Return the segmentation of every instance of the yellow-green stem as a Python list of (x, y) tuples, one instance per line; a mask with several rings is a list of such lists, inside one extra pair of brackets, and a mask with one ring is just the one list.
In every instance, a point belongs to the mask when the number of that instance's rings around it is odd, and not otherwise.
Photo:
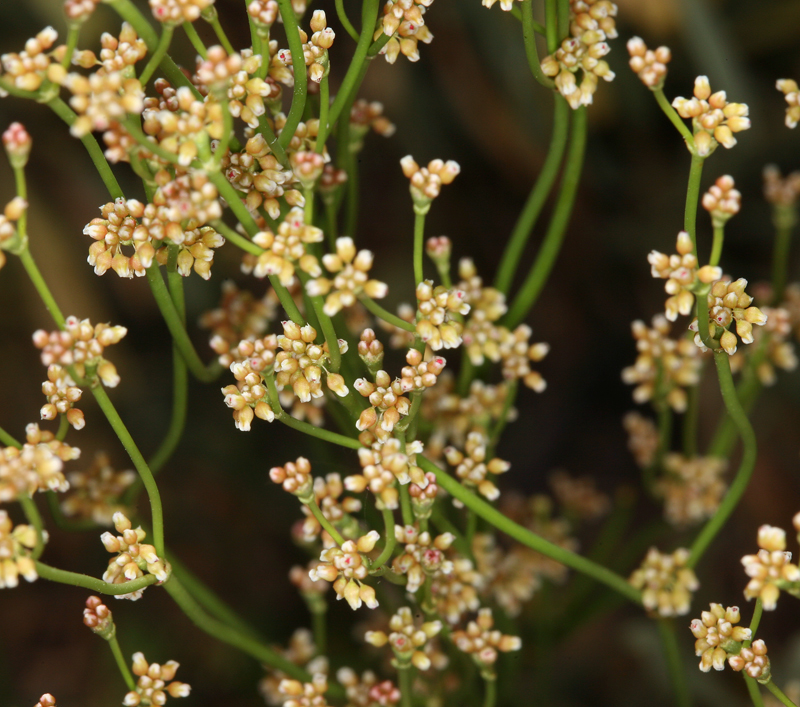
[(715, 225), (713, 231), (713, 236), (712, 249), (709, 261), (709, 266), (717, 266), (720, 260), (724, 241), (724, 226), (720, 225)]
[[(119, 584), (109, 584), (101, 579), (52, 567), (36, 560), (35, 564), (38, 576), (43, 579), (90, 590), (97, 593), (116, 596), (136, 591), (157, 583), (156, 575), (148, 574), (133, 580)], [(171, 583), (170, 579), (164, 586)]]
[(659, 106), (683, 137), (690, 151), (694, 152), (694, 141), (692, 133), (683, 120), (677, 113), (668, 100), (665, 95), (662, 88), (657, 88), (652, 91), (657, 101)]
[(212, 6), (213, 11), (210, 18), (206, 20), (212, 27), (220, 43), (228, 54), (235, 54), (235, 49), (229, 40), (220, 23), (217, 11)]
[(529, 67), (534, 78), (542, 85), (548, 88), (553, 88), (554, 84), (552, 80), (544, 75), (541, 69), (535, 37), (537, 31), (546, 35), (549, 43), (550, 37), (549, 28), (545, 28), (534, 21), (533, 16), (532, 0), (521, 0), (520, 16), (522, 24), (524, 45)]
[(335, 8), (340, 22), (346, 31), (354, 41), (359, 42), (359, 35), (350, 21), (346, 13), (344, 5), (344, 0), (335, 0)]
[(139, 78), (140, 83), (145, 86), (167, 53), (174, 33), (174, 26), (166, 23), (162, 25), (162, 31), (157, 45), (148, 63), (142, 72)]
[(689, 707), (691, 701), (686, 680), (686, 672), (681, 659), (681, 652), (677, 641), (674, 620), (670, 618), (659, 618), (658, 623), (658, 628), (670, 678), (674, 693), (674, 704), (678, 707)]
[(306, 506), (320, 525), (340, 547), (344, 544), (344, 539), (342, 536), (336, 529), (324, 516), (315, 499), (310, 500), (312, 501), (305, 503)]
[(20, 493), (17, 498), (28, 522), (34, 528), (36, 535), (36, 543), (31, 555), (32, 559), (37, 560), (41, 555), (44, 549), (44, 528), (41, 516), (33, 498), (25, 493)]
[(423, 270), (424, 238), (425, 213), (415, 212), (413, 249), (413, 260), (415, 283), (418, 286), (424, 278)]
[(705, 159), (693, 153), (691, 159), (691, 163), (686, 196), (684, 219), (684, 229), (689, 235), (693, 244), (693, 252), (697, 257), (696, 230), (696, 217), (698, 205), (702, 172)]
[(203, 60), (207, 60), (207, 49), (191, 22), (185, 21), (182, 25), (184, 32), (195, 50)]
[(108, 640), (108, 643), (116, 663), (129, 691), (135, 691), (136, 687), (136, 684), (120, 648), (116, 635), (112, 635)]
[(766, 688), (786, 707), (796, 707), (798, 706), (779, 689), (772, 679), (766, 684)]
[(283, 22), (292, 59), (292, 65), (294, 76), (294, 83), (292, 101), (285, 125), (278, 139), (279, 144), (285, 149), (293, 137), (304, 111), (307, 95), (307, 74), (303, 50), (296, 18), (292, 5), (291, 0), (277, 0)]
[(412, 333), (416, 333), (416, 328), (414, 324), (406, 321), (395, 315), (385, 309), (363, 292), (359, 295), (359, 299), (370, 312), (377, 317), (396, 327)]

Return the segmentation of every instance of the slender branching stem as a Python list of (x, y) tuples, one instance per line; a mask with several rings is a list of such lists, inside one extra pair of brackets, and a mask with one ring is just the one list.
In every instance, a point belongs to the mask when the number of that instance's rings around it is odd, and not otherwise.
[(23, 445), (7, 432), (4, 429), (0, 428), (0, 443), (4, 444), (7, 447), (14, 447), (18, 449), (21, 449)]
[(359, 35), (353, 26), (347, 15), (344, 5), (344, 0), (335, 0), (335, 8), (340, 22), (346, 31), (354, 41), (359, 42)]
[(658, 618), (658, 625), (659, 633), (675, 698), (674, 704), (678, 707), (689, 707), (691, 701), (686, 680), (685, 670), (681, 658), (681, 650), (678, 645), (674, 620), (670, 618)]
[(292, 101), (285, 123), (278, 140), (279, 144), (285, 149), (292, 138), (303, 115), (307, 96), (307, 71), (296, 17), (293, 10), (291, 0), (277, 0), (291, 54), (294, 77), (294, 83)]
[(235, 54), (235, 50), (232, 44), (229, 40), (224, 30), (221, 25), (216, 9), (212, 7), (212, 10), (210, 18), (206, 20), (211, 26), (217, 38), (222, 46), (229, 55)]
[(542, 72), (536, 45), (535, 32), (548, 35), (548, 46), (549, 44), (549, 30), (543, 27), (534, 21), (533, 16), (532, 0), (522, 0), (520, 9), (523, 33), (524, 46), (529, 67), (532, 74), (538, 83), (548, 88), (554, 88), (554, 82)]
[(34, 528), (36, 535), (36, 543), (32, 553), (32, 558), (37, 561), (44, 549), (44, 527), (43, 522), (35, 501), (31, 496), (25, 493), (20, 493), (17, 498), (28, 522)]
[(118, 584), (110, 584), (101, 579), (82, 574), (59, 569), (45, 564), (36, 560), (35, 564), (38, 576), (47, 580), (91, 590), (97, 593), (115, 596), (134, 592), (157, 583), (156, 575), (147, 574), (134, 580)]
[(413, 707), (413, 689), (412, 668), (410, 664), (397, 666), (398, 674), (398, 684), (401, 695), (400, 707)]
[(186, 20), (182, 25), (184, 32), (195, 50), (203, 60), (207, 60), (207, 48), (199, 36), (193, 24)]
[(708, 264), (711, 266), (717, 266), (719, 263), (724, 242), (724, 225), (715, 225), (713, 231), (712, 249)]
[(426, 213), (415, 211), (413, 250), (413, 261), (415, 284), (418, 285), (424, 280), (423, 266), (424, 244), (424, 235), (425, 217)]
[(416, 328), (414, 324), (406, 321), (395, 315), (385, 309), (363, 292), (359, 295), (359, 299), (370, 312), (377, 317), (399, 328), (412, 333), (416, 333)]
[(174, 32), (174, 26), (170, 24), (163, 24), (161, 34), (157, 45), (150, 59), (139, 77), (140, 81), (143, 87), (147, 83), (166, 55), (172, 40)]
[(112, 635), (107, 641), (113, 655), (118, 668), (129, 691), (135, 691), (136, 687), (136, 683), (123, 655), (117, 639), (116, 635)]
[(311, 513), (321, 526), (331, 537), (337, 545), (342, 546), (345, 541), (343, 537), (323, 514), (315, 498), (311, 500), (311, 501), (305, 504)]
[(484, 696), (483, 707), (495, 707), (497, 696), (497, 681), (496, 677), (484, 677)]
[(371, 572), (379, 570), (391, 559), (396, 544), (394, 515), (392, 510), (384, 507), (382, 510), (382, 514), (384, 522), (384, 548), (373, 563)]
[(689, 129), (686, 124), (669, 102), (664, 93), (662, 88), (657, 88), (652, 91), (657, 101), (659, 106), (683, 137), (690, 151), (694, 152), (694, 141), (692, 133)]
[(697, 255), (696, 232), (696, 217), (698, 205), (700, 189), (700, 185), (705, 158), (697, 155), (693, 153), (692, 156), (686, 196), (684, 219), (684, 229), (689, 235), (693, 244), (695, 257)]
[(796, 707), (798, 706), (779, 689), (772, 679), (766, 683), (766, 687), (781, 703), (787, 707)]

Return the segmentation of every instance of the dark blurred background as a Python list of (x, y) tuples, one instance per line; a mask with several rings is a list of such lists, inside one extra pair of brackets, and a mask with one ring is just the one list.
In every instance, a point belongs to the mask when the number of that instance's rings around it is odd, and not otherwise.
[[(719, 149), (705, 165), (702, 188), (729, 172), (743, 195), (743, 209), (727, 226), (724, 271), (753, 282), (769, 278), (773, 230), (761, 190), (761, 169), (776, 162), (785, 173), (800, 168), (800, 133), (783, 127), (784, 98), (774, 87), (776, 78), (800, 78), (800, 1), (620, 0), (617, 38), (607, 59), (618, 77), (599, 86), (591, 111), (587, 161), (564, 249), (529, 321), (536, 341), (549, 341), (552, 353), (539, 367), (549, 385), (541, 396), (525, 390), (518, 400), (519, 419), (508, 428), (497, 452), (513, 464), (502, 484), (529, 493), (547, 491), (547, 474), (556, 467), (592, 477), (606, 493), (638, 486), (639, 472), (628, 451), (620, 417), (635, 406), (619, 372), (636, 358), (629, 322), (650, 318), (664, 306), (663, 282), (652, 280), (645, 255), (654, 248), (671, 254), (681, 224), (690, 154), (645, 87), (627, 67), (626, 39), (639, 34), (651, 48), (668, 43), (674, 56), (665, 90), (668, 97), (690, 96), (695, 75), (708, 74), (713, 90), (726, 89), (729, 100), (748, 103), (753, 126), (732, 150)], [(503, 246), (545, 156), (551, 129), (552, 97), (529, 76), (518, 21), (495, 6), (490, 12), (476, 0), (437, 1), (425, 16), (436, 39), (421, 47), (419, 63), (374, 61), (360, 95), (383, 103), (398, 132), (389, 140), (370, 134), (359, 160), (363, 190), (356, 242), (376, 252), (375, 275), (390, 284), (389, 308), (413, 298), (411, 260), (412, 208), (398, 159), (409, 153), (422, 163), (437, 157), (458, 160), (463, 172), (432, 206), (425, 233), (451, 237), (455, 257), (472, 256), (486, 280), (491, 280)], [(299, 516), (298, 504), (267, 479), (268, 468), (305, 453), (318, 473), (356, 471), (355, 455), (332, 452), (286, 428), (256, 421), (248, 434), (237, 432), (217, 388), (230, 382), (226, 373), (219, 384), (191, 386), (189, 422), (183, 443), (160, 477), (168, 545), (183, 562), (277, 644), (309, 618), (286, 577), (289, 568), (306, 557), (289, 540), (289, 527)], [(170, 351), (167, 334), (144, 279), (96, 278), (86, 262), (89, 240), (81, 230), (108, 198), (88, 158), (60, 121), (39, 104), (8, 98), (0, 101), (0, 128), (20, 119), (34, 138), (29, 170), (31, 248), (64, 313), (127, 326), (130, 334), (110, 354), (123, 379), (111, 397), (145, 455), (154, 452), (169, 417)], [(501, 698), (509, 705), (670, 705), (672, 698), (654, 624), (635, 609), (621, 606), (564, 637), (539, 618), (548, 612), (548, 597), (536, 599), (523, 616), (531, 641), (503, 669), (517, 672)], [(0, 593), (0, 705), (29, 707), (47, 690), (65, 707), (119, 704), (125, 690), (106, 647), (80, 623), (86, 591), (40, 582)], [(742, 503), (701, 564), (692, 617), (712, 602), (743, 604), (740, 556), (755, 550), (756, 527), (765, 522), (787, 528), (800, 505), (798, 376), (786, 373), (759, 400), (752, 415), (760, 444), (757, 472)], [(159, 590), (150, 589), (138, 603), (110, 601), (125, 655), (141, 649), (150, 661), (181, 661), (178, 678), (194, 686), (187, 704), (250, 707), (264, 703), (255, 688), (262, 671), (253, 660), (203, 636)], [(19, 263), (11, 257), (0, 278), (0, 426), (21, 439), (26, 423), (38, 420), (44, 371), (29, 337), (35, 329), (53, 325)], [(66, 36), (59, 0), (30, 0), (23, 4), (0, 2), (0, 52), (20, 51), (26, 39), (50, 23)], [(777, 615), (765, 615), (760, 634), (769, 644), (778, 685), (800, 673), (800, 638), (796, 600), (784, 595)], [(44, 560), (55, 566), (99, 576), (108, 558), (95, 532), (69, 534), (53, 528)], [(193, 276), (186, 281), (190, 323), (218, 302), (221, 281), (229, 277), (261, 294), (266, 284), (238, 273), (239, 252), (229, 245), (218, 253), (209, 283)], [(698, 703), (745, 704), (746, 692), (738, 675), (702, 675), (695, 667), (687, 617), (676, 622), (690, 685)], [(68, 438), (82, 449), (82, 460), (67, 467), (87, 466), (97, 450), (106, 450), (118, 469), (131, 464), (91, 399), (86, 399), (87, 429)], [(626, 575), (648, 547), (635, 529), (649, 526), (662, 512), (639, 492), (633, 526), (616, 556)], [(331, 607), (331, 656), (358, 653), (350, 609), (339, 603)], [(217, 0), (222, 23), (237, 48), (250, 43), (243, 1)], [(720, 396), (712, 374), (702, 384), (701, 443), (709, 439), (720, 415)], [(331, 54), (334, 91), (353, 46), (328, 2), (321, 3), (338, 35)], [(118, 32), (119, 20), (101, 4), (81, 35), (80, 47), (98, 50), (101, 31)], [(660, 532), (658, 545), (665, 550), (690, 542), (691, 534)], [(701, 254), (710, 248), (711, 223), (701, 209), (698, 229)], [(549, 215), (548, 205), (519, 270), (532, 261)], [(125, 165), (115, 169), (128, 196), (143, 196)], [(0, 204), (14, 197), (11, 169), (1, 167)], [(190, 66), (194, 55), (178, 31), (174, 58)], [(210, 359), (204, 331), (189, 328), (199, 350)], [(797, 248), (792, 249), (790, 281), (800, 279)], [(207, 45), (215, 42), (209, 27), (196, 23)], [(593, 543), (591, 527), (581, 546)]]

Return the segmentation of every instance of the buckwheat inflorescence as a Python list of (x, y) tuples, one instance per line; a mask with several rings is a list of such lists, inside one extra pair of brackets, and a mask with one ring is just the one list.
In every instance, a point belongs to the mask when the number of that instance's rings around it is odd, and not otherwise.
[(644, 85), (653, 90), (662, 89), (667, 73), (667, 65), (671, 59), (671, 50), (665, 46), (661, 46), (654, 50), (649, 49), (643, 40), (639, 37), (633, 37), (627, 41), (627, 49), (630, 55), (629, 66), (638, 76)]
[(382, 647), (388, 643), (391, 647), (399, 667), (407, 667), (411, 665), (421, 670), (428, 670), (431, 666), (430, 658), (425, 654), (424, 649), (429, 639), (435, 637), (442, 629), (442, 622), (437, 620), (425, 622), (417, 626), (411, 607), (401, 607), (391, 618), (389, 622), (389, 628), (391, 632), (387, 635), (384, 631), (368, 631), (365, 635), (365, 640), (373, 646)]
[(14, 588), (18, 585), (20, 575), (28, 582), (36, 581), (38, 575), (32, 554), (37, 542), (37, 534), (33, 526), (27, 525), (14, 525), (8, 515), (7, 511), (0, 509), (0, 588)]
[(708, 672), (713, 668), (719, 671), (723, 670), (726, 659), (739, 653), (742, 648), (741, 643), (751, 639), (751, 630), (737, 625), (742, 617), (737, 606), (724, 608), (721, 604), (711, 603), (709, 611), (701, 612), (701, 619), (693, 619), (690, 625), (690, 629), (695, 638), (695, 654), (701, 658), (699, 666), (701, 671)]
[[(116, 531), (121, 534), (116, 536), (109, 532), (104, 532), (101, 536), (101, 541), (109, 553), (116, 554), (109, 562), (108, 567), (103, 576), (103, 580), (110, 584), (121, 584), (142, 577), (146, 572), (155, 575), (160, 583), (168, 579), (168, 566), (165, 560), (158, 557), (154, 546), (142, 542), (147, 535), (141, 527), (134, 529), (129, 519), (122, 512), (116, 512), (112, 518)], [(138, 600), (142, 596), (143, 588), (134, 592), (116, 596), (120, 599)]]
[(142, 652), (136, 652), (132, 658), (132, 673), (138, 677), (135, 690), (128, 692), (123, 700), (124, 707), (142, 707), (165, 704), (168, 695), (174, 698), (186, 697), (190, 694), (191, 688), (189, 684), (173, 680), (180, 664), (172, 659), (163, 665), (156, 663), (148, 664)]
[(788, 585), (800, 586), (800, 568), (791, 562), (792, 553), (786, 551), (786, 534), (782, 529), (763, 524), (758, 530), (758, 538), (759, 552), (754, 555), (746, 555), (740, 559), (747, 575), (751, 578), (743, 593), (748, 600), (760, 597), (764, 610), (772, 611), (776, 608), (780, 590)]
[(642, 603), (647, 610), (662, 616), (674, 616), (687, 614), (690, 607), (692, 592), (699, 588), (699, 583), (693, 570), (686, 566), (690, 551), (681, 548), (670, 554), (663, 554), (653, 547), (649, 551), (640, 568), (631, 575), (629, 581), (636, 588), (642, 590)]

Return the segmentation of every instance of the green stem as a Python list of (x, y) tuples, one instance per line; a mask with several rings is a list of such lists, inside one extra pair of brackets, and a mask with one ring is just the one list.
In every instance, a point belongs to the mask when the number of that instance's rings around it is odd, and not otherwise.
[(21, 449), (23, 445), (19, 442), (11, 435), (7, 432), (4, 429), (0, 428), (0, 442), (7, 447), (14, 447), (18, 449)]
[(182, 23), (182, 27), (187, 37), (195, 50), (203, 60), (207, 60), (207, 50), (205, 45), (199, 36), (192, 23), (188, 21)]
[(749, 640), (744, 642), (745, 647), (749, 647), (755, 638), (759, 626), (763, 611), (763, 604), (761, 598), (757, 597), (752, 618), (749, 627), (751, 632), (751, 636)]
[(216, 186), (219, 193), (225, 200), (232, 212), (247, 234), (252, 238), (260, 230), (255, 220), (242, 200), (240, 195), (221, 172), (215, 171), (210, 171), (206, 174), (211, 182)]
[(668, 670), (674, 691), (675, 705), (679, 707), (688, 707), (691, 703), (685, 672), (681, 659), (681, 654), (678, 645), (675, 630), (674, 620), (666, 618), (659, 618), (658, 623), (659, 632)]
[(145, 460), (109, 398), (102, 385), (95, 385), (91, 390), (97, 402), (132, 461), (145, 487), (150, 501), (153, 529), (153, 543), (159, 557), (164, 557), (164, 541), (163, 510), (159, 491), (153, 475)]
[(410, 496), (407, 483), (404, 485), (399, 485), (399, 495), (401, 510), (401, 514), (404, 525), (409, 526), (414, 524), (414, 518), (411, 506)]
[[(105, 157), (102, 149), (92, 133), (88, 133), (80, 138), (80, 139), (112, 199), (123, 197), (123, 192), (113, 173), (109, 164)], [(67, 104), (61, 98), (56, 97), (46, 103), (70, 128), (78, 117)]]
[(58, 441), (62, 441), (65, 439), (70, 427), (66, 414), (61, 414), (59, 420), (59, 426), (55, 436)]
[(340, 547), (344, 544), (345, 540), (332, 524), (325, 518), (315, 499), (310, 502), (305, 504), (312, 514), (322, 527)]
[(174, 33), (174, 26), (171, 24), (163, 24), (161, 34), (157, 45), (151, 57), (139, 78), (141, 85), (145, 86), (167, 53)]
[(350, 21), (346, 13), (343, 0), (335, 0), (335, 6), (338, 18), (344, 28), (354, 41), (359, 42), (359, 35)]
[(47, 491), (46, 494), (49, 512), (58, 528), (72, 532), (78, 532), (91, 530), (95, 530), (99, 527), (91, 518), (79, 519), (70, 519), (65, 516), (60, 506), (57, 493), (53, 491)]
[(772, 276), (771, 280), (772, 288), (772, 301), (774, 305), (778, 305), (782, 301), (787, 280), (787, 274), (793, 226), (793, 219), (790, 225), (786, 223), (776, 223), (776, 233), (773, 252), (772, 271)]
[(522, 24), (524, 45), (529, 67), (536, 81), (547, 88), (554, 88), (554, 82), (543, 74), (539, 60), (535, 37), (536, 32), (542, 33), (542, 29), (547, 36), (548, 50), (551, 54), (555, 49), (549, 50), (550, 40), (550, 28), (544, 28), (533, 20), (533, 15), (532, 0), (522, 0), (521, 5), (521, 18)]
[(384, 536), (385, 544), (383, 549), (379, 555), (373, 563), (371, 571), (375, 571), (381, 569), (391, 558), (396, 545), (394, 513), (392, 511), (384, 507), (382, 512), (384, 523)]
[(220, 23), (218, 15), (215, 9), (210, 20), (206, 20), (211, 26), (220, 43), (229, 55), (236, 53), (233, 46), (229, 40)]
[[(328, 350), (330, 357), (330, 368), (332, 372), (338, 373), (341, 366), (341, 353), (339, 348), (338, 339), (331, 318), (324, 311), (324, 300), (322, 296), (318, 295), (308, 298), (318, 319), (322, 333), (328, 346)], [(310, 277), (298, 270), (299, 278), (304, 288)]]
[(539, 552), (608, 586), (636, 604), (642, 603), (640, 593), (629, 584), (626, 579), (606, 568), (578, 554), (560, 547), (548, 541), (509, 519), (488, 503), (474, 494), (436, 465), (420, 455), (416, 455), (417, 462), (425, 471), (435, 473), (437, 480), (437, 484), (475, 513), (496, 528), (526, 546)]
[(36, 543), (31, 555), (32, 559), (37, 560), (41, 555), (44, 549), (44, 528), (42, 519), (35, 502), (32, 497), (24, 493), (20, 493), (17, 498), (22, 508), (28, 523), (33, 526), (36, 533)]
[(558, 39), (560, 44), (562, 40), (568, 37), (570, 33), (570, 0), (557, 0)]
[(469, 559), (475, 564), (475, 559), (471, 547), (458, 527), (451, 522), (444, 514), (440, 506), (435, 503), (432, 513), (431, 520), (439, 532), (450, 532), (455, 538), (453, 546), (460, 554)]
[(712, 249), (709, 261), (709, 266), (718, 266), (721, 255), (724, 241), (724, 226), (720, 225), (715, 225), (713, 231), (713, 236)]
[(688, 459), (697, 455), (697, 441), (699, 410), (699, 383), (689, 387), (687, 394), (687, 407), (683, 417), (682, 432), (683, 454)]
[[(118, 584), (110, 584), (100, 579), (81, 574), (55, 568), (36, 560), (35, 564), (38, 576), (44, 579), (73, 586), (78, 586), (99, 593), (113, 596), (134, 592), (157, 583), (157, 579), (155, 575), (148, 574), (131, 581)], [(170, 579), (164, 586), (171, 583)]]
[(259, 122), (259, 131), (265, 139), (275, 157), (285, 169), (289, 166), (288, 158), (283, 147), (279, 142), (265, 113), (258, 118)]
[(307, 74), (303, 50), (296, 18), (292, 7), (291, 0), (277, 0), (291, 54), (294, 78), (293, 97), (287, 118), (278, 140), (279, 144), (285, 149), (294, 135), (296, 129), (302, 117), (305, 106), (307, 94)]
[(770, 680), (770, 681), (766, 683), (766, 687), (781, 703), (787, 707), (797, 707), (797, 705), (790, 699), (775, 685), (774, 681)]
[(60, 329), (64, 329), (65, 325), (65, 318), (50, 291), (33, 258), (28, 247), (27, 247), (18, 255), (31, 281), (51, 316)]
[(230, 111), (228, 102), (224, 100), (219, 103), (223, 119), (223, 134), (214, 153), (214, 162), (218, 167), (222, 160), (226, 155), (231, 140), (234, 136), (234, 132), (233, 117)]
[[(522, 14), (519, 7), (515, 3), (511, 8), (510, 13), (514, 18), (521, 22), (522, 22)], [(546, 30), (544, 26), (532, 19), (532, 24), (535, 32), (542, 36), (546, 36)]]
[(483, 707), (495, 707), (497, 695), (496, 677), (489, 678), (485, 677), (484, 682), (485, 689)]
[(547, 232), (535, 262), (521, 289), (510, 308), (505, 320), (506, 327), (512, 328), (519, 324), (534, 305), (548, 277), (560, 250), (572, 210), (582, 170), (587, 134), (587, 115), (585, 106), (573, 111), (572, 120), (572, 132), (559, 194)]
[(284, 424), (306, 434), (313, 436), (328, 442), (356, 450), (363, 447), (358, 440), (324, 429), (315, 427), (305, 422), (296, 419), (284, 411), (281, 407), (275, 382), (273, 376), (264, 376), (271, 406), (275, 414), (275, 418)]
[(424, 280), (423, 268), (424, 238), (425, 213), (415, 212), (413, 249), (413, 260), (415, 283), (417, 286)]
[(554, 101), (553, 131), (547, 156), (509, 239), (502, 256), (494, 286), (507, 295), (511, 287), (517, 268), (542, 208), (555, 181), (564, 152), (567, 139), (569, 119), (569, 106), (564, 98), (556, 93)]
[(66, 50), (60, 65), (66, 70), (70, 70), (71, 62), (78, 40), (82, 23), (70, 22), (68, 28), (68, 32), (66, 44)]
[(556, 0), (545, 0), (545, 33), (548, 53), (553, 54), (558, 48), (558, 28), (557, 5)]
[(308, 604), (312, 619), (312, 627), (314, 644), (318, 655), (325, 655), (326, 651), (327, 637), (327, 605), (323, 597), (318, 597), (320, 601), (312, 602), (307, 602)]
[(757, 455), (757, 444), (754, 431), (737, 396), (730, 368), (729, 356), (724, 351), (714, 353), (720, 388), (725, 406), (736, 426), (742, 439), (743, 449), (742, 457), (738, 471), (725, 497), (714, 515), (705, 525), (693, 543), (687, 565), (693, 568), (732, 513), (745, 491), (753, 474)]
[(136, 684), (120, 648), (116, 635), (112, 635), (107, 641), (117, 665), (129, 691), (135, 691), (136, 687)]
[(401, 694), (400, 707), (413, 707), (413, 682), (411, 673), (412, 669), (410, 665), (398, 665), (398, 684)]
[(693, 153), (694, 150), (694, 141), (692, 133), (683, 120), (674, 109), (665, 95), (662, 88), (652, 90), (659, 105), (662, 110), (680, 133), (688, 146)]
[(172, 414), (167, 432), (158, 448), (149, 461), (149, 466), (154, 474), (158, 473), (172, 455), (179, 443), (184, 429), (187, 415), (188, 399), (188, 378), (186, 364), (177, 346), (173, 346), (173, 395)]
[(750, 697), (754, 707), (764, 707), (764, 703), (759, 690), (759, 684), (756, 680), (745, 675), (744, 678)]
[(505, 428), (508, 422), (509, 415), (515, 402), (519, 389), (518, 380), (511, 380), (506, 385), (506, 393), (502, 409), (500, 415), (490, 433), (489, 447), (487, 451), (487, 459), (491, 459), (494, 455), (494, 451)]
[[(320, 99), (319, 121), (320, 129), (324, 126), (324, 131), (326, 135), (330, 132), (328, 123), (330, 108), (330, 95), (329, 76), (327, 73), (320, 82), (319, 101)], [(325, 144), (317, 139), (315, 150), (318, 154), (324, 154)]]
[(693, 245), (695, 257), (697, 256), (696, 233), (696, 217), (698, 205), (702, 172), (705, 158), (692, 153), (690, 172), (687, 187), (684, 220), (684, 230), (689, 233)]
[(146, 271), (148, 281), (155, 300), (169, 330), (174, 343), (178, 348), (192, 374), (201, 382), (210, 382), (216, 379), (220, 372), (220, 365), (214, 360), (208, 367), (203, 363), (190, 340), (161, 275), (159, 263), (155, 262)]
[(395, 315), (385, 309), (363, 292), (359, 295), (359, 299), (370, 312), (377, 317), (396, 327), (412, 333), (416, 333), (416, 328), (414, 324), (406, 321)]

